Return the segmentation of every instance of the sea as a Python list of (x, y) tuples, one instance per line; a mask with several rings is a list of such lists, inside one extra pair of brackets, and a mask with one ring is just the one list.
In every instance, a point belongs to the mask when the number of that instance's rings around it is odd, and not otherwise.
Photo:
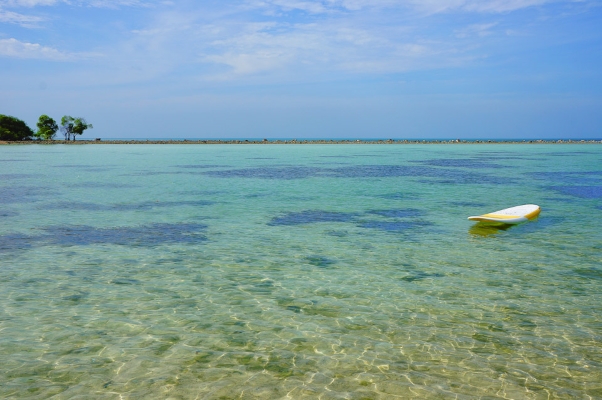
[[(497, 144), (201, 145), (186, 144), (44, 145), (0, 146), (0, 398), (63, 399), (530, 399), (602, 398), (602, 145), (595, 144)], [(522, 204), (539, 204), (542, 210), (537, 220), (514, 226), (493, 226), (470, 222), (467, 217)]]

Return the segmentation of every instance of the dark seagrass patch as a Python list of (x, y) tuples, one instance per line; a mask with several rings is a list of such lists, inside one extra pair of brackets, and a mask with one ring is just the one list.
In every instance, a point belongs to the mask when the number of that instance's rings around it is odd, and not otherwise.
[(55, 194), (49, 189), (44, 187), (28, 186), (9, 186), (0, 188), (0, 204), (5, 204), (26, 203), (38, 201), (40, 197)]
[(317, 210), (305, 210), (307, 211), (285, 213), (285, 214), (275, 217), (268, 223), (269, 226), (290, 225), (298, 225), (314, 223), (329, 222), (349, 222), (354, 220), (358, 214), (354, 213), (333, 212)]
[(591, 185), (602, 184), (602, 171), (583, 171), (579, 172), (534, 172), (527, 175), (537, 180), (552, 182), (559, 184), (572, 185)]
[(207, 227), (203, 224), (193, 223), (173, 224), (167, 223), (156, 223), (147, 225), (130, 227), (131, 226), (104, 228), (99, 228), (83, 225), (54, 226), (42, 228), (42, 234), (35, 235), (13, 234), (0, 236), (0, 251), (11, 251), (27, 249), (36, 246), (56, 245), (67, 246), (83, 246), (101, 244), (107, 244), (146, 247), (150, 247), (164, 244), (187, 243), (200, 243), (208, 240), (204, 233)]
[(102, 189), (124, 189), (137, 188), (141, 186), (133, 184), (125, 184), (106, 182), (79, 182), (77, 183), (69, 184), (68, 187), (81, 188), (88, 188), (93, 189), (97, 188)]
[(405, 209), (394, 209), (374, 210), (370, 210), (365, 213), (377, 215), (388, 218), (413, 218), (423, 216), (424, 212), (420, 210), (411, 208)]
[(419, 161), (415, 162), (417, 163), (436, 167), (455, 168), (479, 169), (498, 168), (508, 168), (507, 166), (501, 165), (487, 160), (471, 158), (466, 159), (435, 159)]
[(415, 272), (410, 275), (405, 276), (401, 278), (400, 279), (407, 282), (411, 282), (420, 281), (425, 279), (434, 278), (444, 277), (446, 275), (439, 273), (429, 273), (421, 271), (416, 271), (418, 272)]
[(320, 268), (328, 268), (337, 263), (336, 262), (336, 261), (327, 257), (319, 255), (312, 255), (305, 258), (305, 260), (311, 265), (316, 266)]
[(205, 172), (206, 175), (214, 177), (225, 178), (245, 178), (268, 179), (290, 180), (295, 179), (303, 179), (318, 176), (321, 170), (320, 168), (308, 167), (292, 166), (290, 167), (261, 167), (237, 169), (210, 171)]
[(431, 223), (424, 221), (401, 220), (397, 221), (366, 221), (357, 225), (362, 228), (373, 229), (388, 232), (402, 232), (431, 225)]
[[(81, 202), (68, 203), (68, 208), (71, 210), (96, 211), (137, 211), (150, 210), (158, 208), (166, 208), (186, 206), (202, 207), (215, 204), (215, 202), (203, 200), (193, 200), (189, 201), (184, 201), (154, 202), (150, 201), (137, 203), (123, 204), (101, 204)], [(62, 209), (66, 207), (62, 204), (52, 204), (54, 205), (45, 206), (44, 209)]]
[(586, 199), (591, 199), (602, 198), (602, 186), (551, 186), (549, 188), (563, 194)]

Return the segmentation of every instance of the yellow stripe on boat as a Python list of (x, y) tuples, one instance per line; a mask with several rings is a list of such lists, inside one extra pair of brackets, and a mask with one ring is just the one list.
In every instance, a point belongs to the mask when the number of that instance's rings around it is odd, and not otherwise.
[(530, 220), (536, 217), (540, 214), (541, 210), (539, 207), (537, 209), (530, 213), (525, 215), (526, 218)]
[(496, 214), (490, 213), (492, 214), (486, 214), (479, 216), (481, 217), (497, 219), (515, 219), (518, 217), (514, 215), (508, 215)]

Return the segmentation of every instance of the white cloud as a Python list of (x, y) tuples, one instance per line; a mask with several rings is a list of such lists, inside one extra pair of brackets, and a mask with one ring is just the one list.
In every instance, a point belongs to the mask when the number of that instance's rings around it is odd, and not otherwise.
[(41, 22), (45, 20), (40, 17), (20, 14), (15, 12), (8, 11), (4, 11), (0, 9), (0, 22), (12, 23), (20, 25), (24, 27), (36, 27)]
[(77, 3), (86, 6), (100, 8), (109, 8), (132, 7), (141, 7), (150, 5), (156, 2), (151, 1), (136, 0), (82, 0)]
[(8, 8), (25, 7), (50, 6), (64, 3), (68, 4), (102, 8), (116, 8), (124, 6), (145, 6), (153, 4), (170, 4), (170, 2), (155, 0), (0, 0), (0, 7)]
[(329, 11), (329, 6), (320, 1), (296, 0), (271, 0), (269, 3), (286, 11), (293, 10), (301, 10), (310, 13), (323, 13)]
[(69, 59), (68, 55), (56, 49), (38, 44), (23, 42), (13, 38), (9, 39), (0, 39), (0, 55), (5, 57), (35, 59), (44, 59), (48, 60), (61, 61)]
[(226, 79), (229, 77), (259, 73), (274, 70), (283, 67), (288, 64), (294, 59), (291, 53), (283, 53), (268, 51), (254, 51), (256, 52), (241, 53), (230, 52), (217, 55), (210, 55), (205, 57), (205, 61), (212, 62), (229, 66), (233, 71), (227, 74), (223, 74), (213, 77)]
[(475, 36), (482, 37), (490, 35), (494, 32), (490, 29), (499, 24), (496, 23), (484, 23), (482, 24), (476, 24), (470, 25), (464, 28), (455, 31), (456, 37), (461, 38), (465, 38)]
[[(270, 76), (284, 74), (293, 79), (308, 74), (318, 73), (335, 74), (343, 72), (352, 73), (380, 73), (401, 72), (420, 67), (433, 67), (437, 58), (439, 66), (457, 62), (452, 61), (454, 46), (445, 46), (441, 43), (421, 41), (416, 39), (403, 39), (404, 28), (383, 26), (376, 29), (366, 29), (349, 22), (339, 22), (281, 25), (246, 24), (239, 32), (232, 32), (230, 38), (216, 40), (203, 49), (202, 62), (220, 64), (225, 67), (225, 71), (210, 78), (223, 79), (235, 79), (250, 75), (256, 75), (269, 72)], [(450, 60), (445, 61), (446, 53)]]
[(501, 13), (512, 11), (553, 2), (550, 0), (492, 0), (486, 1), (473, 0), (469, 1), (466, 1), (462, 8), (468, 11)]
[(45, 46), (35, 43), (22, 42), (14, 38), (8, 39), (0, 39), (0, 56), (5, 57), (27, 59), (33, 59), (53, 61), (71, 61), (83, 58), (89, 58), (93, 56), (99, 56), (90, 53), (82, 54), (76, 54), (63, 52), (54, 48)]
[(9, 7), (27, 7), (44, 6), (48, 6), (53, 5), (59, 2), (59, 0), (0, 0), (0, 6)]
[(251, 6), (265, 8), (276, 8), (283, 11), (296, 10), (312, 13), (323, 13), (341, 11), (353, 11), (371, 9), (412, 9), (430, 14), (455, 11), (487, 13), (499, 13), (512, 11), (553, 2), (574, 2), (570, 0), (400, 0), (301, 0), (247, 0)]

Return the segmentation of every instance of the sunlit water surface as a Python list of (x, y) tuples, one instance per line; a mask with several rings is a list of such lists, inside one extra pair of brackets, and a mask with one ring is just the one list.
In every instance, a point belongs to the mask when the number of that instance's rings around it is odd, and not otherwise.
[[(264, 399), (517, 398), (602, 398), (602, 145), (146, 145), (32, 146), (0, 146), (0, 398), (147, 398)], [(538, 220), (507, 229), (476, 225), (465, 217), (525, 203), (539, 204), (543, 210)]]

